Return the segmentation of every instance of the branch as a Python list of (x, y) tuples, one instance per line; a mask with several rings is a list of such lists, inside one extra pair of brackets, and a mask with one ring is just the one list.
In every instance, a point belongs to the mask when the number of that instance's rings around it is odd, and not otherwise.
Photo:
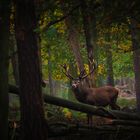
[(49, 22), (46, 26), (47, 27), (44, 27), (43, 31), (48, 30), (50, 26), (51, 26), (59, 22), (60, 22), (70, 16), (73, 12), (73, 11), (77, 10), (80, 6), (80, 4), (78, 5), (73, 8), (65, 15), (59, 19), (52, 21)]

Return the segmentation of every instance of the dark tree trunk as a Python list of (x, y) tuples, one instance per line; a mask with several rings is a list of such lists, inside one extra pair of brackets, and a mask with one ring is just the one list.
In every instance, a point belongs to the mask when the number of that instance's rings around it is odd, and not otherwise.
[(9, 26), (10, 8), (10, 0), (4, 0), (0, 2), (0, 139), (3, 140), (8, 140), (8, 109), (9, 105), (8, 88), (8, 64), (9, 56), (8, 58), (9, 52)]
[[(86, 46), (88, 55), (89, 67), (90, 71), (93, 67), (93, 63), (90, 63), (94, 61), (92, 60), (95, 59), (95, 52), (96, 42), (95, 44), (96, 36), (96, 19), (94, 13), (90, 12), (93, 11), (89, 8), (88, 4), (89, 3), (84, 0), (80, 0), (81, 4), (81, 11), (83, 19), (83, 26), (85, 34), (86, 42)], [(90, 80), (91, 82), (89, 86), (93, 86), (91, 87), (95, 86), (95, 78), (94, 80), (95, 76), (94, 75), (96, 74), (92, 73), (91, 76)]]
[(82, 58), (80, 51), (80, 41), (79, 43), (78, 39), (79, 41), (78, 34), (77, 30), (73, 22), (71, 21), (75, 20), (71, 17), (73, 16), (71, 16), (65, 20), (66, 26), (67, 24), (68, 32), (68, 38), (69, 44), (72, 50), (76, 60), (78, 68), (80, 69), (78, 70), (84, 70), (84, 66)]
[(34, 30), (36, 29), (36, 27), (37, 23), (35, 13), (34, 2), (33, 0), (27, 1), (29, 0), (16, 0), (16, 22), (15, 26), (17, 46), (18, 50), (19, 70), (20, 88), (20, 92), (21, 114), (21, 139), (24, 140), (46, 140), (47, 138), (47, 127), (46, 127), (43, 104), (41, 85), (41, 77), (40, 66), (39, 53), (39, 49), (37, 41), (37, 35)]
[(136, 28), (139, 26), (136, 26), (140, 23), (138, 23), (133, 19), (131, 19), (131, 30), (132, 42), (132, 46), (134, 51), (133, 52), (134, 65), (135, 81), (136, 98), (137, 104), (137, 109), (140, 113), (140, 41), (139, 43), (140, 37), (140, 32), (139, 28)]
[(106, 50), (106, 62), (107, 64), (106, 63), (107, 67), (107, 85), (115, 86), (114, 85), (114, 81), (113, 70), (113, 66), (112, 53), (110, 41), (110, 34), (108, 33), (106, 34), (105, 35), (105, 39), (107, 43), (105, 47), (107, 48), (105, 48)]

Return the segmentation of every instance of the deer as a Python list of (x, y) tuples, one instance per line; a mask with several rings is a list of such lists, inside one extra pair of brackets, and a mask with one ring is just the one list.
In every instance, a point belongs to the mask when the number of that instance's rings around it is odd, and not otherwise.
[[(77, 78), (74, 78), (70, 73), (66, 64), (60, 66), (65, 70), (61, 72), (63, 72), (70, 80), (72, 80), (71, 84), (72, 90), (76, 98), (79, 102), (95, 106), (100, 107), (104, 107), (109, 106), (114, 110), (120, 110), (120, 108), (116, 103), (118, 96), (118, 90), (115, 88), (111, 86), (96, 87), (96, 88), (85, 86), (83, 85), (82, 81), (88, 77), (89, 75), (93, 73), (96, 67), (94, 63), (94, 65), (93, 69), (87, 74), (86, 75), (84, 70), (82, 70)], [(88, 117), (88, 121), (89, 123), (89, 119)]]

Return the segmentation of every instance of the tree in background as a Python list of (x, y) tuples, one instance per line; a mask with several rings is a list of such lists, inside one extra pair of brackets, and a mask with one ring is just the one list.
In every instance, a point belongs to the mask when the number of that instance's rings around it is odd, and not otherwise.
[(9, 54), (9, 29), (10, 25), (9, 21), (10, 17), (10, 0), (4, 0), (0, 1), (0, 131), (1, 129), (0, 135), (0, 139), (4, 140), (8, 140), (8, 112), (9, 104), (8, 87), (8, 72)]
[[(77, 14), (75, 14), (79, 12), (75, 11), (77, 12), (72, 11), (74, 12), (70, 14), (72, 15), (70, 15), (65, 19), (65, 23), (67, 28), (68, 35), (67, 39), (68, 37), (68, 43), (74, 55), (77, 65), (77, 66), (80, 71), (83, 70), (84, 70), (84, 65), (81, 53), (80, 52), (81, 45), (80, 44), (79, 36), (80, 36), (78, 32), (78, 27), (79, 25), (77, 23), (77, 18), (79, 18)], [(61, 6), (62, 4), (61, 8), (62, 6), (63, 15), (65, 15), (65, 11), (66, 11), (68, 7), (63, 3), (65, 2), (62, 2), (62, 0), (61, 1)], [(76, 5), (74, 1), (73, 0), (73, 4), (71, 1), (72, 4), (70, 5), (69, 3), (69, 6), (74, 7), (76, 7)], [(78, 7), (77, 8), (78, 10)]]
[(138, 21), (136, 21), (136, 20), (132, 18), (131, 21), (131, 26), (130, 24), (131, 28), (130, 27), (131, 31), (132, 41), (133, 57), (134, 65), (135, 81), (135, 85), (136, 95), (137, 105), (137, 109), (140, 113), (140, 84), (139, 86), (140, 82), (140, 40), (139, 42), (140, 38), (140, 30)]
[(111, 36), (108, 30), (107, 33), (105, 35), (105, 39), (106, 43), (105, 47), (106, 53), (106, 59), (107, 73), (107, 85), (109, 85), (114, 86), (114, 82), (113, 69), (113, 64), (112, 55), (111, 40)]
[(37, 35), (35, 31), (37, 24), (36, 16), (35, 13), (34, 0), (16, 0), (15, 3), (16, 15), (15, 20), (15, 24), (16, 38), (18, 51), (19, 71), (20, 98), (21, 116), (21, 139), (24, 140), (46, 140), (48, 135), (47, 131), (46, 120), (45, 121), (43, 102), (41, 86), (41, 79), (40, 64), (39, 53), (39, 49), (37, 41)]
[(50, 91), (50, 95), (54, 96), (55, 95), (54, 90), (53, 82), (52, 75), (52, 68), (51, 55), (51, 50), (50, 46), (46, 46), (48, 51), (48, 73), (49, 85)]
[[(89, 68), (90, 70), (93, 69), (93, 59), (95, 59), (96, 53), (96, 48), (97, 50), (96, 45), (96, 17), (94, 11), (95, 13), (96, 4), (94, 2), (90, 1), (80, 0), (82, 17), (83, 21), (83, 28), (85, 36), (86, 42), (87, 55), (88, 55)], [(89, 83), (90, 88), (91, 87), (95, 87), (96, 83), (95, 85), (95, 76), (94, 72), (90, 75), (92, 76), (88, 79)], [(97, 5), (98, 7), (98, 4)]]

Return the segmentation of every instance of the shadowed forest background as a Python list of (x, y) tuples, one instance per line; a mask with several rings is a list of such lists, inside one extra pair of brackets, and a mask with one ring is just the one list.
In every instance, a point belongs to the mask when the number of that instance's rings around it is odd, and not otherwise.
[[(140, 127), (140, 118), (139, 114), (140, 110), (140, 4), (139, 0), (130, 1), (126, 0), (61, 0), (0, 0), (0, 131), (0, 139), (5, 140), (25, 140), (72, 139), (78, 140), (95, 139), (106, 139), (110, 140), (115, 138), (119, 140), (123, 139), (138, 139)], [(103, 108), (97, 107), (88, 103), (84, 104), (86, 99), (80, 103), (74, 94), (72, 89), (73, 77), (82, 80), (81, 85), (85, 88), (99, 88), (103, 86), (108, 86), (115, 87), (119, 92), (117, 99), (117, 105), (120, 106), (120, 110), (113, 110), (108, 107)], [(93, 126), (87, 123), (87, 114), (93, 115)], [(69, 77), (64, 70), (71, 74)], [(80, 101), (83, 98), (82, 91)]]

